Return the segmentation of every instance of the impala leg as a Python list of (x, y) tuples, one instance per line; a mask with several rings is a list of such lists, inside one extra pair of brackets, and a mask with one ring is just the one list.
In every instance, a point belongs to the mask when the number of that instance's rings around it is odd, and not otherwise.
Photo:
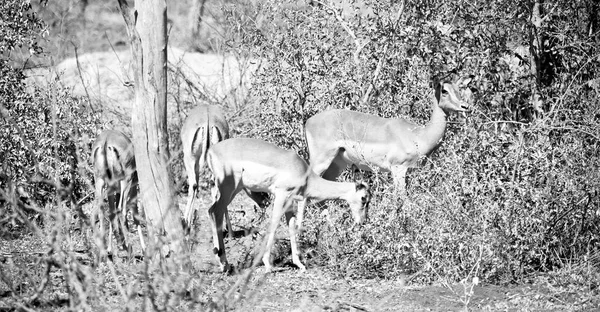
[(235, 195), (235, 187), (234, 183), (226, 183), (231, 181), (224, 181), (221, 183), (215, 181), (215, 186), (212, 191), (213, 200), (213, 204), (208, 211), (211, 222), (211, 226), (213, 237), (213, 246), (214, 244), (213, 252), (217, 260), (220, 264), (221, 271), (226, 273), (229, 269), (229, 265), (227, 261), (223, 237), (223, 218), (227, 212), (227, 207), (231, 200)]
[(395, 188), (400, 194), (401, 195), (406, 195), (406, 175), (408, 168), (407, 166), (401, 165), (400, 166), (396, 166), (391, 169), (393, 170), (391, 170)]
[(296, 225), (298, 224), (294, 215), (294, 212), (290, 209), (286, 209), (289, 210), (285, 212), (285, 215), (288, 226), (292, 253), (292, 261), (301, 271), (305, 271), (306, 267), (301, 263), (299, 256), (299, 252), (297, 244), (296, 231)]
[(264, 254), (262, 259), (265, 266), (267, 272), (271, 272), (272, 266), (270, 260), (270, 255), (272, 247), (274, 243), (275, 233), (279, 223), (284, 211), (287, 198), (287, 194), (276, 194), (275, 196), (271, 221), (270, 227), (269, 229), (267, 242), (265, 248)]
[[(110, 224), (116, 240), (118, 245), (124, 250), (128, 250), (128, 245), (126, 237), (127, 230), (125, 229), (124, 218), (123, 214), (121, 212), (121, 198), (123, 198), (123, 193), (113, 193), (112, 196), (109, 196), (109, 214)], [(113, 251), (116, 253), (117, 250)], [(111, 241), (112, 244), (112, 238)]]
[(213, 204), (209, 210), (209, 216), (211, 221), (213, 238), (213, 246), (214, 244), (213, 252), (220, 264), (221, 271), (226, 272), (229, 266), (226, 257), (224, 242), (223, 237), (223, 224), (224, 210), (227, 208), (222, 206), (221, 199)]
[[(103, 179), (99, 178), (95, 178), (95, 196), (96, 206), (92, 214), (92, 218), (91, 222), (93, 229), (99, 229), (99, 231), (94, 231), (92, 232), (98, 248), (99, 248), (99, 257), (103, 260), (106, 256), (107, 251), (105, 238), (104, 219), (103, 207), (104, 191), (104, 187), (105, 183)], [(96, 217), (100, 226), (96, 227)]]
[(297, 231), (301, 233), (303, 230), (303, 221), (304, 213), (307, 202), (307, 201), (305, 198), (304, 200), (298, 201), (297, 212), (296, 216), (297, 220), (296, 221), (297, 227)]
[(132, 246), (127, 237), (129, 230), (127, 219), (127, 205), (130, 198), (131, 182), (130, 178), (126, 178), (120, 182), (121, 192), (119, 198), (119, 204), (117, 218), (120, 229), (123, 236), (123, 244), (124, 250), (128, 251), (130, 257), (131, 256), (132, 250)]
[(225, 209), (224, 216), (229, 238), (232, 239), (234, 238), (234, 234), (232, 228), (231, 221), (230, 223), (230, 218), (228, 213), (228, 209)]
[(134, 223), (136, 227), (140, 241), (140, 247), (144, 253), (146, 248), (142, 231), (142, 216), (138, 207), (138, 184), (137, 175), (135, 172), (131, 178), (129, 194), (130, 194), (127, 205), (132, 212)]
[(114, 234), (116, 239), (119, 239), (119, 234), (115, 235), (119, 228), (115, 223), (116, 211), (115, 207), (116, 205), (116, 195), (110, 189), (107, 193), (108, 209), (108, 214), (109, 224), (107, 253), (113, 253), (113, 245), (112, 247), (113, 236)]
[(191, 225), (194, 210), (193, 209), (193, 203), (197, 193), (198, 183), (198, 164), (195, 159), (194, 155), (185, 155), (184, 158), (184, 162), (188, 176), (188, 199), (187, 204), (184, 211), (184, 219), (189, 228)]

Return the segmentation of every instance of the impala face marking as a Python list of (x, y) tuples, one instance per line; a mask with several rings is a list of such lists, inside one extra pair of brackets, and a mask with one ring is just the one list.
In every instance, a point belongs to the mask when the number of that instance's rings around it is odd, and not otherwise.
[(408, 168), (417, 167), (420, 159), (431, 153), (434, 148), (440, 143), (446, 129), (448, 115), (454, 112), (462, 112), (468, 110), (468, 105), (462, 98), (458, 88), (464, 87), (471, 81), (471, 77), (464, 77), (453, 82), (445, 81), (434, 83), (435, 93), (435, 99), (432, 104), (433, 111), (429, 122), (425, 127), (410, 122), (404, 119), (389, 119), (354, 111), (338, 109), (325, 111), (315, 115), (308, 119), (305, 126), (306, 138), (310, 156), (310, 163), (315, 173), (322, 176), (328, 180), (335, 180), (347, 166), (354, 165), (360, 169), (370, 171), (374, 168), (387, 172), (391, 172), (397, 189), (401, 192), (405, 193), (406, 175)]
[[(223, 271), (229, 269), (225, 253), (222, 230), (223, 218), (229, 204), (236, 195), (243, 190), (247, 192), (263, 192), (273, 194), (273, 212), (267, 240), (266, 251), (262, 259), (267, 271), (271, 270), (270, 251), (273, 245), (275, 232), (282, 215), (285, 215), (289, 231), (293, 263), (302, 270), (306, 270), (299, 258), (295, 232), (302, 224), (304, 210), (307, 200), (343, 199), (348, 202), (356, 223), (361, 223), (366, 219), (367, 207), (370, 201), (370, 194), (367, 186), (361, 183), (333, 182), (322, 179), (311, 170), (306, 162), (294, 152), (282, 149), (273, 144), (258, 139), (240, 138), (231, 138), (215, 145), (208, 151), (207, 162), (215, 181), (214, 202), (210, 208), (209, 213), (212, 224), (214, 251)], [(298, 214), (289, 208), (293, 202), (298, 202)], [(255, 200), (260, 200), (262, 196), (256, 196)]]
[(91, 159), (94, 168), (96, 208), (100, 216), (100, 225), (103, 229), (103, 216), (101, 208), (106, 195), (108, 200), (109, 232), (109, 242), (108, 251), (112, 251), (112, 235), (113, 231), (120, 245), (126, 250), (132, 248), (126, 238), (126, 219), (127, 207), (131, 207), (141, 244), (142, 250), (146, 250), (141, 229), (137, 204), (138, 182), (133, 145), (128, 137), (119, 131), (111, 130), (105, 130), (96, 138), (91, 151)]

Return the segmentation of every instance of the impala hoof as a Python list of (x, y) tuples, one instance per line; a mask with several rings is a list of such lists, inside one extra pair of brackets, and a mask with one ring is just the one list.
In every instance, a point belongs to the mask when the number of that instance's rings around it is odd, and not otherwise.
[(224, 263), (226, 264), (222, 264), (220, 265), (221, 269), (221, 272), (224, 273), (228, 273), (228, 274), (232, 272), (233, 267), (228, 263)]

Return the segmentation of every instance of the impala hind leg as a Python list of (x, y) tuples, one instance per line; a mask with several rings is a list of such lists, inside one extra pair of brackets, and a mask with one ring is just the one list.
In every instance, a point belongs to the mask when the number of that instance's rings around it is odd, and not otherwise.
[(294, 212), (288, 209), (285, 213), (285, 215), (288, 226), (292, 256), (292, 262), (302, 271), (306, 271), (306, 267), (301, 263), (299, 256), (299, 250), (297, 245), (296, 230), (297, 226), (299, 226), (298, 222), (295, 217)]
[[(117, 242), (118, 246), (121, 246), (124, 250), (128, 250), (128, 246), (125, 235), (126, 231), (124, 227), (123, 217), (120, 210), (120, 200), (121, 194), (111, 192), (108, 196), (109, 210), (108, 208), (109, 228), (110, 226), (109, 234), (109, 238), (114, 232), (114, 236)], [(109, 240), (109, 250), (115, 254), (117, 250), (113, 251), (112, 244), (112, 236)]]
[(184, 155), (184, 163), (188, 177), (188, 198), (186, 206), (183, 212), (183, 216), (188, 228), (191, 227), (192, 219), (194, 212), (193, 206), (194, 200), (197, 195), (198, 188), (199, 172), (199, 165), (196, 159), (193, 155)]
[(140, 241), (140, 246), (142, 250), (142, 253), (144, 253), (146, 249), (146, 245), (144, 239), (142, 231), (142, 225), (144, 217), (141, 213), (141, 209), (139, 209), (138, 204), (138, 192), (139, 194), (138, 187), (139, 187), (138, 182), (137, 175), (134, 175), (130, 184), (129, 196), (126, 204), (128, 208), (132, 211), (132, 215), (133, 219)]
[[(118, 216), (119, 225), (124, 236), (124, 249), (128, 252), (128, 256), (131, 258), (133, 251), (133, 246), (128, 238), (129, 228), (127, 219), (128, 205), (131, 199), (131, 193), (133, 189), (131, 175), (130, 175), (125, 179), (120, 182), (120, 187), (121, 191), (119, 195), (119, 199)], [(131, 216), (135, 218), (135, 214)], [(141, 243), (143, 246), (143, 241)]]
[(275, 196), (272, 215), (271, 222), (269, 229), (267, 241), (262, 259), (265, 266), (267, 272), (270, 272), (272, 269), (270, 258), (271, 250), (274, 243), (275, 233), (281, 218), (284, 212), (284, 209), (288, 208), (286, 206), (288, 194), (276, 194)]

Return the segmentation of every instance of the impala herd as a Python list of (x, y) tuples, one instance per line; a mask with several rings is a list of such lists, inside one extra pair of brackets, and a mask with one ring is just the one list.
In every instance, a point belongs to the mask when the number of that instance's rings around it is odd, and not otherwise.
[[(184, 162), (188, 178), (189, 191), (183, 217), (188, 227), (192, 228), (195, 218), (194, 200), (197, 196), (200, 171), (206, 164), (213, 175), (212, 203), (209, 208), (215, 255), (222, 271), (229, 270), (223, 239), (223, 221), (227, 224), (228, 232), (232, 233), (227, 207), (239, 192), (243, 191), (262, 208), (266, 208), (270, 195), (273, 195), (273, 209), (263, 262), (267, 271), (271, 270), (270, 253), (274, 240), (275, 231), (283, 214), (288, 225), (292, 252), (292, 261), (301, 271), (306, 270), (298, 255), (296, 233), (302, 226), (304, 210), (309, 200), (318, 202), (329, 199), (342, 199), (348, 203), (356, 225), (366, 221), (370, 195), (368, 186), (363, 183), (335, 182), (340, 173), (350, 165), (369, 171), (375, 169), (390, 172), (398, 191), (405, 192), (405, 178), (408, 168), (417, 166), (420, 159), (430, 153), (440, 142), (446, 129), (447, 117), (450, 113), (464, 111), (469, 107), (462, 98), (460, 90), (470, 82), (471, 78), (461, 78), (454, 81), (434, 82), (433, 112), (427, 125), (421, 126), (402, 119), (388, 119), (348, 110), (338, 109), (324, 111), (309, 118), (305, 124), (306, 140), (310, 156), (309, 164), (295, 153), (259, 139), (245, 138), (229, 138), (229, 128), (223, 112), (218, 106), (200, 105), (190, 112), (181, 129)], [(94, 168), (96, 204), (101, 228), (104, 220), (101, 207), (106, 191), (110, 224), (108, 250), (112, 249), (110, 236), (114, 233), (123, 248), (131, 248), (124, 235), (126, 224), (123, 217), (130, 206), (137, 223), (137, 178), (132, 142), (120, 132), (106, 129), (97, 138), (92, 148), (91, 158)], [(143, 249), (145, 248), (140, 225), (136, 223)], [(297, 203), (297, 210), (291, 209), (292, 203)]]

